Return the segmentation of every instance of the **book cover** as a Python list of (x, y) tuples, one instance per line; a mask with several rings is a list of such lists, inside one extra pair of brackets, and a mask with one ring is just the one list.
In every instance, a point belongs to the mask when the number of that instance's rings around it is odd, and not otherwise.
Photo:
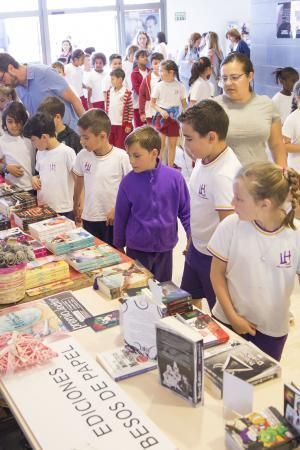
[(73, 229), (55, 234), (55, 236), (50, 238), (50, 240), (46, 240), (45, 244), (49, 250), (58, 255), (81, 249), (87, 247), (93, 246), (95, 242), (95, 237), (82, 228)]
[(188, 400), (195, 405), (203, 402), (203, 343), (201, 337), (191, 329), (177, 320), (175, 317), (166, 317), (159, 322), (156, 326), (157, 356), (159, 376), (161, 384)]
[(23, 229), (27, 231), (29, 226), (29, 224), (45, 220), (57, 216), (56, 212), (48, 206), (36, 206), (27, 209), (18, 211), (13, 213), (14, 220), (16, 225)]
[(157, 367), (157, 362), (148, 358), (148, 357), (139, 353), (131, 351), (124, 347), (118, 347), (114, 349), (109, 351), (99, 353), (96, 355), (96, 359), (115, 381), (117, 381), (141, 374), (154, 369)]
[(1, 183), (0, 186), (0, 197), (1, 197), (14, 194), (22, 191), (22, 189), (15, 185), (10, 185), (6, 183)]
[(64, 216), (58, 216), (56, 217), (52, 217), (48, 219), (39, 221), (40, 222), (33, 223), (29, 225), (29, 231), (31, 235), (35, 238), (39, 240), (45, 240), (52, 239), (57, 233), (67, 231), (75, 228), (75, 222), (71, 220)]
[(94, 289), (99, 290), (109, 298), (114, 299), (118, 298), (125, 293), (130, 289), (135, 289), (148, 286), (148, 280), (154, 276), (149, 271), (137, 261), (131, 261), (116, 265), (103, 269), (100, 273), (95, 276)]
[(217, 351), (211, 356), (205, 356), (205, 373), (207, 376), (215, 385), (221, 393), (223, 384), (223, 372), (226, 371), (239, 378), (254, 385), (261, 383), (269, 379), (281, 376), (281, 368), (279, 363), (264, 353), (254, 345), (248, 342), (224, 349), (221, 348), (219, 352)]
[(227, 342), (229, 340), (229, 336), (227, 332), (210, 316), (197, 309), (193, 309), (195, 310), (182, 314), (182, 318), (185, 319), (187, 325), (191, 326), (194, 329), (202, 336), (204, 345), (204, 349), (220, 344)]
[(284, 384), (284, 415), (289, 424), (292, 425), (295, 430), (300, 434), (300, 390), (295, 385), (291, 383), (292, 384)]
[(171, 281), (166, 281), (168, 282), (162, 282), (158, 283), (159, 285), (162, 289), (162, 297), (163, 295), (162, 301), (168, 306), (169, 303), (173, 303), (185, 301), (191, 301), (192, 299), (191, 295), (186, 291), (185, 291), (177, 286), (176, 285), (176, 284)]
[(113, 327), (119, 325), (119, 310), (116, 310), (105, 313), (96, 316), (90, 317), (85, 320), (86, 324), (90, 327), (96, 332), (102, 331)]
[(107, 244), (100, 244), (102, 245), (89, 247), (72, 252), (66, 254), (66, 259), (70, 265), (78, 271), (81, 272), (91, 271), (91, 270), (114, 265), (121, 261), (121, 257), (117, 251)]

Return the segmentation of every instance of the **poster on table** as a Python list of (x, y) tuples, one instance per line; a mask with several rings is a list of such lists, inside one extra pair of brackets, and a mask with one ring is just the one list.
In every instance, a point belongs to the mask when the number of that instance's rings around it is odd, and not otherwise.
[(62, 449), (67, 450), (78, 450), (95, 449), (108, 450), (120, 448), (122, 442), (122, 450), (148, 449), (157, 450), (175, 450), (176, 448), (151, 420), (142, 412), (126, 394), (79, 344), (74, 338), (67, 338), (51, 344), (51, 348), (58, 353), (57, 357), (45, 365), (22, 371), (16, 374), (3, 377), (0, 382), (12, 403), (17, 406), (19, 412), (40, 447), (44, 450)]

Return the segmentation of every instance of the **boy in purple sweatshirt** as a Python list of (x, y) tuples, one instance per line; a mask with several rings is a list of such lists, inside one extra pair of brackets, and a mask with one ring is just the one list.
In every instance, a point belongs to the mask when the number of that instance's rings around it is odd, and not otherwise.
[(114, 246), (120, 249), (126, 246), (128, 256), (139, 261), (154, 274), (155, 279), (162, 282), (172, 280), (172, 252), (178, 240), (177, 229), (177, 216), (179, 218), (189, 239), (190, 233), (190, 199), (188, 189), (184, 179), (180, 172), (172, 168), (163, 165), (159, 159), (161, 144), (161, 139), (158, 132), (150, 126), (144, 126), (138, 128), (128, 135), (125, 141), (125, 145), (129, 156), (133, 171), (124, 177), (120, 184), (116, 204), (114, 226)]

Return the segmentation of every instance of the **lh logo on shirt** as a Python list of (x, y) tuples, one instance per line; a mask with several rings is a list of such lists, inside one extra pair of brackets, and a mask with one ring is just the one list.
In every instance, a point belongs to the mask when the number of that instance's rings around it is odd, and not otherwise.
[(292, 255), (290, 250), (286, 250), (282, 252), (280, 252), (280, 261), (278, 266), (276, 267), (281, 268), (287, 268), (291, 267), (291, 259)]
[(55, 172), (56, 170), (56, 163), (50, 163), (50, 168), (49, 166), (50, 172)]
[(90, 173), (91, 171), (91, 163), (90, 163), (86, 161), (84, 164), (84, 173)]
[(201, 198), (206, 199), (207, 199), (206, 190), (206, 185), (204, 184), (200, 184), (198, 193)]

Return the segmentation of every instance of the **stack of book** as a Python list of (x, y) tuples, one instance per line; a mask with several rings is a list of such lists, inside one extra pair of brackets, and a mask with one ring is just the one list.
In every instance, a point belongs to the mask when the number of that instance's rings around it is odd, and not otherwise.
[(113, 248), (107, 244), (100, 244), (102, 245), (89, 247), (83, 249), (72, 252), (66, 254), (66, 261), (76, 270), (81, 273), (91, 271), (96, 269), (114, 265), (121, 262), (121, 258), (119, 253)]
[(26, 273), (26, 290), (67, 279), (70, 277), (69, 268), (68, 264), (64, 261), (55, 261), (50, 257), (45, 257), (32, 262), (28, 263)]
[(75, 222), (71, 220), (64, 216), (55, 216), (57, 217), (52, 217), (48, 219), (39, 221), (36, 223), (31, 223), (28, 228), (30, 233), (33, 238), (38, 240), (42, 242), (52, 240), (57, 234), (66, 232), (75, 228)]
[(21, 192), (24, 190), (15, 185), (10, 185), (6, 183), (1, 183), (0, 186), (0, 197), (6, 196)]
[[(141, 293), (141, 288), (146, 288), (148, 285), (148, 280), (154, 276), (149, 271), (137, 261), (130, 261), (106, 268), (102, 269), (99, 275), (96, 275), (94, 283), (94, 289), (98, 290), (108, 298), (112, 299), (116, 299), (122, 296), (124, 298), (135, 296)], [(132, 293), (132, 289), (134, 289), (134, 293)]]
[(57, 216), (56, 212), (48, 206), (35, 206), (37, 207), (32, 207), (28, 209), (19, 211), (13, 213), (15, 224), (24, 230), (27, 231), (30, 224), (38, 222), (55, 217)]
[(78, 228), (56, 234), (51, 240), (46, 240), (45, 244), (48, 249), (54, 254), (59, 255), (67, 253), (81, 249), (87, 247), (93, 246), (95, 242), (95, 237), (87, 231), (82, 228)]
[(0, 197), (0, 212), (9, 217), (14, 212), (36, 207), (37, 204), (36, 197), (29, 193), (24, 191), (25, 192), (20, 192), (8, 196)]
[(203, 342), (201, 336), (192, 329), (188, 327), (175, 317), (167, 317), (160, 320), (156, 325), (157, 360), (159, 376), (161, 384), (181, 396), (187, 399), (195, 405), (203, 402)]
[(223, 374), (225, 371), (253, 385), (262, 383), (270, 379), (281, 376), (281, 368), (278, 362), (273, 359), (263, 352), (250, 342), (241, 343), (234, 341), (227, 345), (210, 351), (206, 350), (204, 363), (204, 367), (206, 378), (206, 386), (218, 398), (222, 398), (223, 384)]
[(192, 299), (191, 295), (187, 292), (178, 287), (171, 281), (163, 282), (158, 283), (162, 290), (162, 301), (166, 306), (168, 315), (173, 315), (187, 313), (193, 310)]

